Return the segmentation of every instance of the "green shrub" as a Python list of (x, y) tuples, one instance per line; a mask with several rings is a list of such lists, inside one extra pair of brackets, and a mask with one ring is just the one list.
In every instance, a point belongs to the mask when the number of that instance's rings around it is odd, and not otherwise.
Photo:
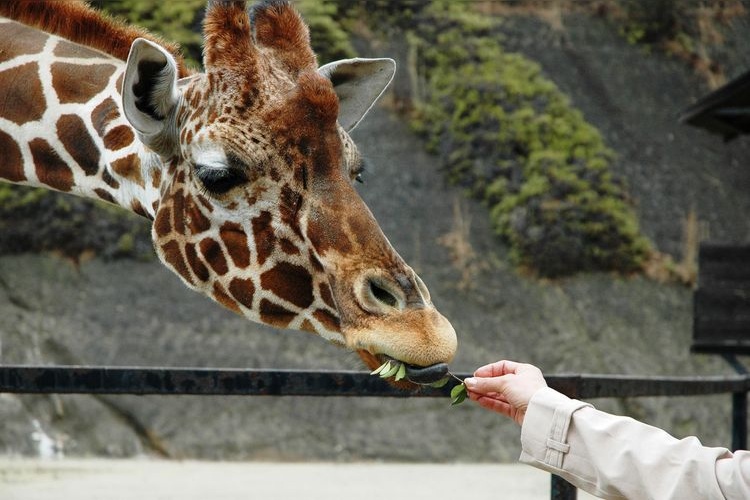
[(649, 243), (640, 235), (636, 218), (622, 184), (609, 171), (615, 155), (604, 144), (599, 132), (586, 121), (554, 84), (543, 76), (539, 66), (519, 55), (505, 52), (498, 40), (490, 20), (476, 16), (456, 3), (437, 1), (423, 12), (415, 37), (421, 59), (420, 73), (426, 83), (426, 97), (416, 107), (413, 127), (426, 137), (429, 149), (443, 158), (449, 179), (486, 203), (495, 229), (510, 244), (512, 256), (518, 264), (550, 277), (591, 270), (613, 270), (627, 273), (639, 270), (650, 251)]
[(320, 65), (336, 60), (355, 57), (356, 53), (350, 41), (349, 36), (339, 22), (339, 7), (335, 1), (323, 0), (300, 0), (294, 4), (299, 10), (309, 27), (312, 47), (316, 54)]
[(93, 254), (106, 258), (128, 257), (149, 260), (153, 255), (150, 233), (150, 223), (145, 219), (108, 204), (42, 189), (0, 183), (0, 254), (53, 251), (75, 260), (87, 254)]
[[(151, 0), (95, 0), (94, 4), (110, 13), (162, 36), (167, 40), (176, 42), (180, 44), (188, 62), (197, 67), (202, 59), (202, 30), (201, 25), (206, 5), (206, 0), (183, 0), (171, 2), (155, 2)], [(321, 64), (337, 59), (354, 57), (355, 53), (348, 36), (338, 22), (338, 3), (328, 0), (297, 0), (294, 5), (299, 9), (310, 28), (312, 44)]]
[(92, 4), (130, 23), (141, 26), (169, 41), (176, 42), (181, 45), (186, 61), (194, 67), (198, 67), (202, 58), (202, 43), (201, 24), (207, 0), (185, 0), (161, 2), (156, 2), (152, 0), (94, 0)]

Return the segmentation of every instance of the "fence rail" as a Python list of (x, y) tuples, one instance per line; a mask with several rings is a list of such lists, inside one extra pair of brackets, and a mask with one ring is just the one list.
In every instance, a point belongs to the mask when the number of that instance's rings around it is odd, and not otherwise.
[[(0, 393), (26, 393), (173, 395), (293, 396), (394, 397), (447, 397), (454, 382), (442, 388), (424, 388), (408, 391), (396, 389), (377, 377), (370, 376), (367, 372), (196, 368), (147, 367), (0, 365)], [(711, 377), (651, 377), (616, 375), (563, 374), (547, 376), (547, 382), (553, 388), (573, 398), (592, 399), (607, 397), (683, 396), (722, 394), (732, 394), (732, 449), (747, 449), (747, 394), (750, 389), (750, 375)], [(551, 500), (574, 500), (577, 495), (576, 489), (556, 476), (552, 476)], [(469, 374), (458, 374), (459, 379)]]
[[(409, 391), (394, 388), (379, 378), (371, 376), (366, 372), (354, 371), (189, 368), (181, 367), (137, 367), (30, 365), (0, 365), (0, 393), (67, 393), (90, 394), (286, 396), (442, 397), (448, 394), (453, 383), (441, 389), (425, 388)], [(583, 399), (658, 396), (690, 396), (729, 393), (742, 393), (750, 391), (750, 375), (694, 377), (652, 377), (620, 375), (562, 374), (545, 376), (549, 385), (568, 396)], [(464, 378), (470, 374), (458, 373), (458, 378)]]

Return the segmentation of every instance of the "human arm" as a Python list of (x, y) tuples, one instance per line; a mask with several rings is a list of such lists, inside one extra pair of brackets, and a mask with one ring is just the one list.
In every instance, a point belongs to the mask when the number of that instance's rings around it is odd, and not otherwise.
[[(517, 370), (523, 365), (500, 362), (477, 370), (473, 379), (466, 379), (469, 397), (483, 406), (508, 416), (520, 414), (522, 450), (521, 461), (558, 475), (580, 488), (600, 497), (611, 499), (745, 499), (750, 498), (750, 452), (740, 451), (733, 454), (726, 449), (705, 447), (694, 437), (678, 440), (661, 430), (626, 417), (615, 416), (597, 410), (586, 403), (569, 398), (543, 385), (527, 398), (529, 387), (538, 386), (538, 375), (530, 370)], [(517, 405), (515, 413), (505, 405)], [(496, 375), (485, 377), (489, 372)]]

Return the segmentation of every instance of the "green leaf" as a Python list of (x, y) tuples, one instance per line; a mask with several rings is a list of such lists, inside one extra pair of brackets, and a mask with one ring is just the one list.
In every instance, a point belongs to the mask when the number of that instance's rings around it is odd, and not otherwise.
[(380, 373), (381, 378), (388, 378), (394, 376), (398, 371), (401, 365), (402, 364), (398, 362), (394, 362), (390, 368)]
[(406, 367), (404, 363), (401, 363), (395, 377), (395, 381), (398, 381), (402, 379), (406, 376)]
[(457, 405), (461, 403), (465, 400), (467, 396), (466, 384), (462, 383), (455, 386), (451, 391), (451, 397), (452, 399), (451, 406)]
[(441, 388), (445, 386), (448, 382), (450, 379), (449, 375), (435, 382), (428, 384), (430, 387), (437, 388)]
[(380, 365), (380, 366), (370, 373), (370, 375), (376, 375), (382, 372), (386, 366), (390, 363), (390, 361), (386, 361), (386, 362)]
[(388, 373), (393, 367), (391, 362), (389, 359), (382, 368), (379, 373), (380, 377), (385, 378), (387, 377), (386, 373)]

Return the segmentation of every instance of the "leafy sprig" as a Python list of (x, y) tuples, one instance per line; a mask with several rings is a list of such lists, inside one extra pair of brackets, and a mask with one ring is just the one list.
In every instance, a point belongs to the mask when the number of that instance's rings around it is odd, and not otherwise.
[[(438, 381), (423, 385), (436, 388), (443, 388), (452, 378), (460, 382), (452, 388), (450, 394), (452, 407), (461, 403), (467, 398), (467, 390), (463, 380), (448, 371), (448, 375)], [(392, 378), (396, 381), (400, 381), (406, 377), (406, 365), (402, 362), (394, 360), (388, 360), (371, 372), (371, 375), (377, 375), (384, 379)]]

